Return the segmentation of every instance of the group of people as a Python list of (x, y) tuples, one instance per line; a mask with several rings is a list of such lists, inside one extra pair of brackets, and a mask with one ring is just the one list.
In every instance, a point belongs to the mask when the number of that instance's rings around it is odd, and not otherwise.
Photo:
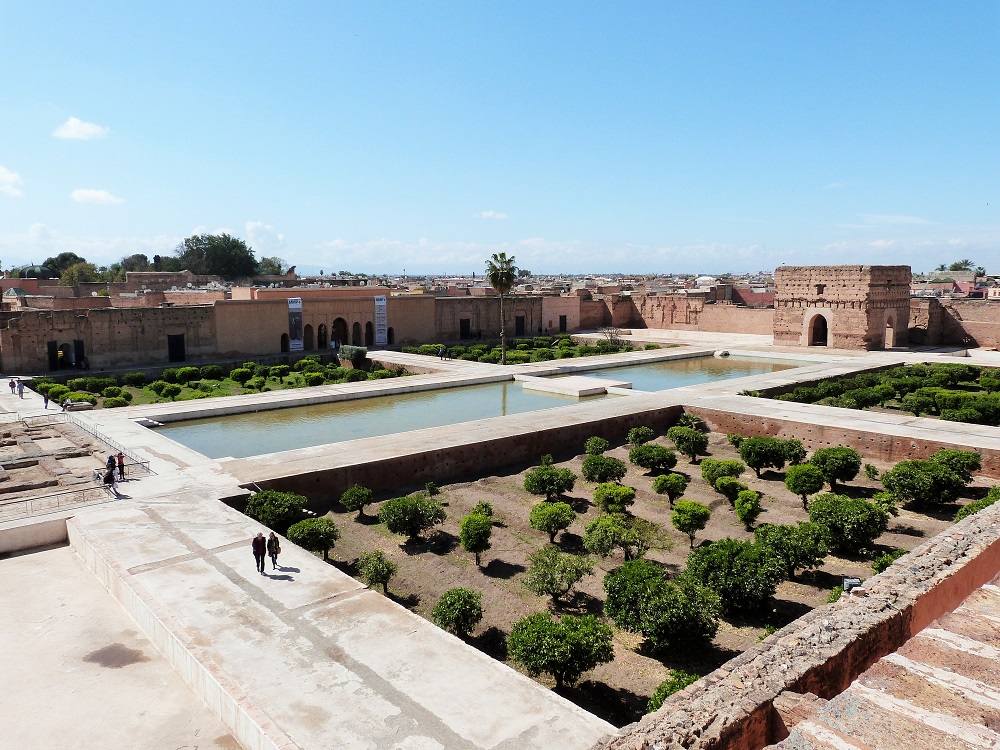
[(269, 556), (272, 562), (272, 569), (277, 569), (277, 558), (281, 551), (280, 546), (280, 541), (273, 531), (272, 531), (266, 541), (261, 531), (254, 537), (251, 544), (258, 572), (262, 575), (266, 575), (265, 571), (266, 563), (266, 556)]
[(103, 478), (103, 483), (110, 486), (115, 495), (119, 496), (118, 486), (118, 482), (125, 479), (125, 455), (120, 451), (117, 455), (113, 454), (109, 454), (107, 459), (105, 472)]
[(23, 399), (24, 385), (23, 380), (11, 378), (8, 384), (12, 395), (17, 395)]

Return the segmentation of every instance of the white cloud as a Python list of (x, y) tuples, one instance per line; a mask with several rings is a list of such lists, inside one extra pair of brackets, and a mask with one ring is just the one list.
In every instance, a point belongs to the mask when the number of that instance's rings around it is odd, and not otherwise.
[(107, 191), (102, 189), (85, 189), (79, 188), (72, 191), (71, 198), (74, 202), (89, 204), (99, 204), (108, 205), (125, 203), (124, 199), (116, 197), (111, 194)]
[(67, 121), (58, 126), (52, 133), (53, 136), (60, 139), (75, 140), (92, 140), (105, 137), (110, 132), (110, 128), (93, 123), (83, 121), (75, 117), (70, 116)]
[(162, 235), (153, 237), (121, 237), (77, 236), (64, 234), (42, 223), (31, 224), (24, 232), (0, 234), (0, 255), (6, 267), (17, 267), (34, 263), (41, 263), (45, 258), (66, 251), (71, 251), (98, 265), (107, 265), (133, 253), (144, 253), (152, 259), (153, 255), (171, 255), (174, 248), (182, 241), (182, 237)]
[(13, 197), (19, 197), (23, 194), (19, 186), (23, 185), (23, 181), (19, 174), (0, 165), (0, 193)]
[(246, 242), (254, 251), (255, 257), (259, 258), (280, 256), (285, 247), (284, 242), (284, 235), (280, 234), (271, 226), (262, 221), (247, 221), (246, 226)]
[(487, 210), (480, 213), (480, 218), (489, 219), (504, 220), (508, 218), (508, 215), (504, 213), (496, 212), (492, 210)]

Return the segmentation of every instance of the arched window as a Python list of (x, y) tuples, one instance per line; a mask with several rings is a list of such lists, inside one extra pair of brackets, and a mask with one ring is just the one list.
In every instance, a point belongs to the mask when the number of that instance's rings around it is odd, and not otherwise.
[(352, 327), (352, 344), (355, 346), (362, 346), (362, 330), (360, 322), (355, 322)]
[(811, 321), (809, 327), (809, 346), (828, 346), (828, 326), (826, 318), (822, 315), (815, 315)]
[(374, 327), (371, 322), (367, 322), (365, 326), (365, 346), (370, 347), (374, 346), (375, 341), (374, 336)]
[(390, 345), (394, 345), (394, 330), (391, 326), (387, 330), (387, 343)]
[(280, 352), (284, 353), (289, 352), (289, 335), (286, 333), (282, 333), (280, 340)]
[(304, 350), (310, 351), (314, 349), (315, 345), (314, 333), (312, 325), (306, 324), (303, 330), (303, 344)]
[(327, 332), (327, 325), (320, 323), (317, 329), (317, 349), (323, 350), (328, 347)]

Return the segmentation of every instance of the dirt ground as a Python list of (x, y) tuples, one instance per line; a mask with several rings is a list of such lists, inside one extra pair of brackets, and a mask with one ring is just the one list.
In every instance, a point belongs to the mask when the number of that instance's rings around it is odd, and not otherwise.
[[(354, 575), (358, 555), (377, 546), (398, 564), (398, 572), (389, 585), (391, 597), (427, 618), (442, 592), (461, 585), (481, 591), (485, 617), (470, 642), (495, 657), (504, 660), (503, 636), (516, 620), (538, 611), (603, 615), (603, 576), (623, 562), (620, 553), (603, 560), (595, 559), (594, 575), (584, 578), (571, 601), (553, 611), (549, 599), (536, 596), (523, 586), (528, 554), (548, 543), (548, 536), (527, 526), (530, 509), (542, 499), (523, 490), (525, 468), (440, 487), (448, 517), (444, 524), (426, 534), (426, 540), (411, 546), (376, 522), (377, 505), (367, 508), (367, 515), (357, 520), (356, 513), (332, 513), (343, 535), (330, 554), (333, 564)], [(578, 687), (562, 691), (565, 696), (619, 726), (638, 719), (645, 711), (646, 700), (673, 667), (704, 675), (757, 642), (768, 625), (780, 628), (811, 609), (825, 603), (831, 589), (847, 576), (871, 577), (871, 559), (844, 559), (830, 555), (823, 567), (779, 586), (772, 611), (752, 618), (723, 620), (712, 649), (655, 659), (642, 651), (642, 636), (615, 630), (615, 660), (586, 674)], [(689, 548), (688, 538), (672, 528), (668, 500), (652, 491), (653, 476), (632, 465), (622, 483), (635, 487), (638, 494), (631, 513), (660, 524), (670, 531), (675, 542), (671, 550), (650, 552), (646, 557), (664, 563), (672, 572), (682, 571)], [(699, 467), (680, 455), (676, 469), (692, 479), (685, 496), (711, 506), (712, 519), (694, 543), (728, 537), (752, 540), (727, 501), (701, 479)], [(784, 489), (784, 472), (767, 471), (759, 480), (749, 468), (740, 479), (763, 494), (760, 523), (786, 524), (809, 520), (799, 498)], [(886, 550), (894, 548), (912, 549), (950, 525), (958, 505), (929, 514), (901, 510), (879, 542)], [(574, 491), (564, 498), (580, 515), (571, 527), (557, 536), (557, 546), (566, 551), (582, 551), (583, 527), (601, 513), (591, 504), (595, 484), (581, 480), (582, 454), (556, 463), (573, 470), (579, 478)], [(482, 499), (493, 504), (495, 516), (491, 550), (483, 554), (480, 569), (458, 543), (458, 525)], [(712, 458), (739, 458), (723, 434), (711, 434), (709, 449)], [(846, 494), (868, 496), (881, 487), (860, 474), (858, 479), (837, 489)], [(627, 463), (627, 446), (616, 446), (607, 453)], [(970, 494), (977, 496), (992, 483), (977, 479)], [(654, 441), (671, 448), (671, 442), (662, 436)], [(891, 467), (874, 462), (880, 472)], [(544, 675), (540, 681), (552, 685)]]

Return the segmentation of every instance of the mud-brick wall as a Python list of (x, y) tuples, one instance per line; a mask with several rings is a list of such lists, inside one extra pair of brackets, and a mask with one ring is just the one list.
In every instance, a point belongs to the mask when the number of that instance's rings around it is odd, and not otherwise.
[(322, 458), (318, 455), (315, 470), (287, 477), (256, 482), (260, 487), (295, 492), (309, 496), (311, 510), (326, 512), (347, 487), (358, 483), (375, 491), (404, 491), (422, 487), (428, 480), (439, 483), (480, 477), (502, 468), (523, 464), (537, 463), (541, 455), (553, 454), (557, 459), (581, 453), (585, 440), (597, 433), (613, 442), (624, 440), (629, 429), (640, 426), (652, 426), (661, 431), (675, 423), (682, 410), (680, 406), (662, 406), (612, 417), (588, 418), (576, 423), (538, 430), (527, 429), (486, 441), (463, 444), (380, 460), (324, 469)]
[[(726, 411), (697, 407), (686, 407), (686, 411), (696, 414), (706, 421), (712, 431), (727, 434), (735, 433), (746, 436), (768, 436), (799, 439), (808, 450), (815, 450), (819, 448), (843, 446), (854, 448), (866, 459), (894, 463), (902, 460), (926, 458), (938, 450), (956, 447), (950, 443), (928, 440), (915, 440), (863, 430), (812, 424), (805, 422), (753, 415), (736, 414)], [(982, 474), (995, 478), (1000, 478), (1000, 451), (988, 449), (978, 449), (983, 459)]]
[(643, 327), (672, 330), (691, 330), (730, 333), (745, 333), (769, 335), (774, 331), (774, 310), (770, 308), (746, 308), (730, 304), (709, 302), (701, 295), (671, 294), (667, 295), (637, 295), (632, 298), (636, 307), (636, 313)]

